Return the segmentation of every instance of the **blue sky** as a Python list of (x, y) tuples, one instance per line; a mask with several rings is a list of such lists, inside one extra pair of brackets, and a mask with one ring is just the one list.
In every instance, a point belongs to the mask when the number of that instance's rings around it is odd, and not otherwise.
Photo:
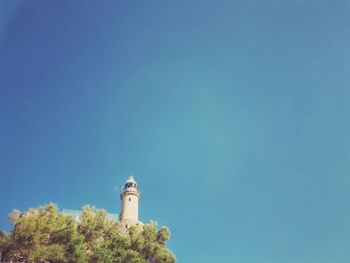
[(152, 219), (170, 227), (173, 236), (168, 246), (176, 253), (179, 262), (302, 263), (350, 262), (350, 190), (350, 73), (350, 3), (344, 0), (294, 1), (279, 0), (215, 1), (94, 1), (0, 0), (0, 228), (10, 230), (6, 215), (14, 208), (23, 210), (52, 202), (63, 208), (77, 209), (88, 203), (115, 213), (119, 213), (119, 198), (113, 187), (122, 184), (132, 171), (141, 189), (140, 217), (145, 223)]

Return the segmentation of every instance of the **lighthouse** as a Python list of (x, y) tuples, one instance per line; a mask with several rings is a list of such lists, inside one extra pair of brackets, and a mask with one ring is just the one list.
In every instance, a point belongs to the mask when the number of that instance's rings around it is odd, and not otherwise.
[(129, 176), (124, 185), (120, 194), (121, 202), (121, 209), (119, 219), (122, 223), (128, 226), (140, 223), (142, 224), (138, 219), (138, 207), (140, 195), (141, 195), (138, 189), (138, 186), (133, 176)]

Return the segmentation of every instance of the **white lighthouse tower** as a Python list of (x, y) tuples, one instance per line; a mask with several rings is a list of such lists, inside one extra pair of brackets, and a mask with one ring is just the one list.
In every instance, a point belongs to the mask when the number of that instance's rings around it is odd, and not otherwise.
[(140, 195), (141, 195), (138, 189), (138, 186), (133, 176), (129, 176), (124, 185), (120, 194), (121, 202), (121, 209), (119, 219), (122, 223), (128, 226), (140, 223), (142, 224), (138, 219), (138, 206)]

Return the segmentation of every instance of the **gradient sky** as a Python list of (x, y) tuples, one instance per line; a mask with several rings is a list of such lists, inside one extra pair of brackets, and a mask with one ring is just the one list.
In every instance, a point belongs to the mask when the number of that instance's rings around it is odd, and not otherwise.
[(7, 216), (14, 207), (22, 210), (53, 202), (61, 208), (79, 209), (89, 203), (113, 213), (119, 213), (120, 201), (114, 186), (120, 186), (132, 171), (141, 188), (140, 219), (145, 222), (153, 219), (171, 228), (172, 236), (169, 246), (177, 256), (179, 262), (203, 263), (212, 262), (267, 263), (350, 263), (350, 73), (350, 3), (346, 0), (321, 0), (169, 1), (0, 0), (0, 228), (10, 230)]

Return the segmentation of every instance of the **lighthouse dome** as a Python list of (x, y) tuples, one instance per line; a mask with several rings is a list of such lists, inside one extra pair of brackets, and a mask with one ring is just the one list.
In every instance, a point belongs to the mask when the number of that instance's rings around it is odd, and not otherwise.
[(126, 181), (124, 185), (124, 189), (122, 190), (127, 191), (136, 191), (134, 190), (138, 191), (137, 183), (136, 182), (133, 176), (129, 176), (129, 177)]

